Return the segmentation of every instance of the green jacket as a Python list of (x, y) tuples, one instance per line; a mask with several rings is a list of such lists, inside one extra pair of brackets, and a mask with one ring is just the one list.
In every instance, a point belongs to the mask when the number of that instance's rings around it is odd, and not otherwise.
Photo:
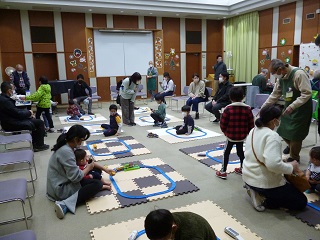
[(162, 103), (158, 106), (158, 110), (154, 110), (154, 113), (158, 114), (162, 119), (165, 119), (166, 115), (166, 104)]
[(51, 86), (48, 84), (41, 84), (37, 91), (29, 96), (26, 97), (26, 100), (30, 100), (35, 102), (39, 102), (37, 106), (43, 108), (50, 108), (51, 106), (51, 101), (50, 103), (51, 97)]

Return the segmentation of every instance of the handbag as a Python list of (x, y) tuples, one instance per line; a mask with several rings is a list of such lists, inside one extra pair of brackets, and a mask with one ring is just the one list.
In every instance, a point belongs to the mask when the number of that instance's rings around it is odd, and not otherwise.
[[(310, 184), (305, 175), (302, 171), (300, 171), (295, 173), (289, 174), (284, 174), (284, 176), (289, 183), (298, 190), (298, 191), (303, 192), (311, 188)], [(253, 143), (254, 130), (253, 128), (251, 143), (252, 148), (254, 155), (256, 159), (261, 165), (265, 166), (265, 164), (260, 161), (257, 156), (254, 150)]]

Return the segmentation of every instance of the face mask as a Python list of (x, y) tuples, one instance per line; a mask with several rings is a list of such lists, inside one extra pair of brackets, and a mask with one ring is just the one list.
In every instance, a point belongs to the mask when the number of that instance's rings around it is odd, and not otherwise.
[(115, 112), (110, 112), (110, 116), (111, 114), (112, 116), (116, 114)]
[(274, 74), (273, 74), (274, 77), (278, 79), (280, 79), (284, 76), (281, 74), (282, 75)]
[(277, 132), (278, 129), (281, 123), (281, 122), (282, 121), (277, 119), (278, 123), (277, 127), (276, 124), (274, 128), (273, 131)]
[(197, 78), (193, 80), (196, 84), (197, 83), (199, 82), (199, 79)]
[(188, 115), (187, 114), (186, 112), (182, 112), (182, 116), (184, 117)]
[(224, 82), (223, 78), (220, 77), (219, 79), (219, 83), (223, 83)]
[(18, 74), (22, 74), (23, 71), (17, 71)]
[(149, 67), (152, 68), (154, 66), (151, 64), (149, 64)]
[(141, 81), (137, 81), (136, 84), (137, 85), (141, 84)]

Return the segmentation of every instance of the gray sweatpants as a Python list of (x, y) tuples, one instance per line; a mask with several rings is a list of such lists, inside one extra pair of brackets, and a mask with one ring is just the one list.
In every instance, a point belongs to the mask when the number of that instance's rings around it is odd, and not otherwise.
[(120, 100), (122, 112), (122, 119), (124, 124), (134, 123), (135, 116), (134, 115), (134, 102), (133, 102), (129, 99), (125, 99), (121, 96), (120, 95)]

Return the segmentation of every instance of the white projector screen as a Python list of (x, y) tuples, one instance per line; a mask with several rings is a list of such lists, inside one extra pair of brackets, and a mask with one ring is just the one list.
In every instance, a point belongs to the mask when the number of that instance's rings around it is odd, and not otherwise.
[(145, 76), (148, 66), (148, 62), (153, 59), (153, 37), (152, 33), (119, 33), (101, 32), (98, 30), (94, 30), (94, 46), (95, 50), (96, 72), (96, 77), (125, 76), (131, 76), (134, 72), (138, 72)]

